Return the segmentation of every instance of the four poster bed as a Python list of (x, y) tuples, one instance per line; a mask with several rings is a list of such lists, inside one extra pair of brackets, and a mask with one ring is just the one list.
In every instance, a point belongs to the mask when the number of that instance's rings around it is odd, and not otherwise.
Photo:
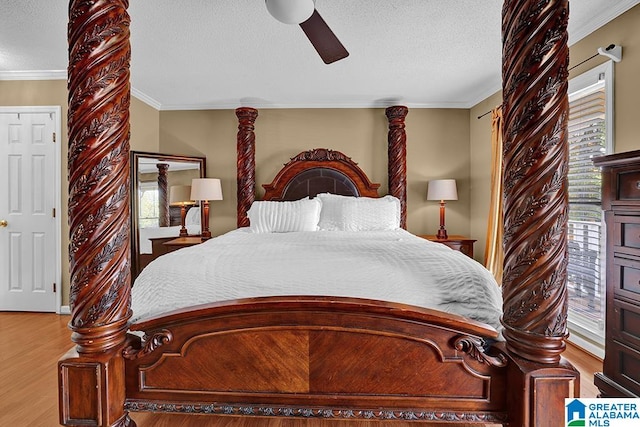
[[(564, 397), (578, 396), (579, 374), (561, 356), (566, 335), (566, 86), (568, 55), (566, 27), (568, 16), (568, 1), (506, 1), (503, 10), (504, 68), (504, 163), (511, 179), (505, 183), (505, 263), (503, 285), (502, 342), (494, 327), (461, 316), (402, 303), (340, 296), (272, 296), (219, 302), (183, 309), (131, 323), (128, 168), (129, 41), (127, 0), (70, 1), (69, 11), (69, 130), (70, 232), (72, 339), (76, 346), (59, 361), (60, 421), (65, 425), (132, 426), (129, 411), (146, 411), (343, 419), (395, 419), (440, 422), (491, 422), (530, 427), (564, 424)], [(345, 184), (357, 196), (376, 196), (367, 177), (344, 156), (328, 150), (312, 150), (289, 162), (266, 190), (265, 199), (278, 200), (303, 197), (319, 181), (332, 183), (334, 190)], [(238, 226), (248, 226), (247, 212), (255, 200), (254, 108), (238, 108)], [(406, 227), (406, 137), (404, 129), (405, 106), (386, 109), (389, 124), (389, 194), (400, 200), (400, 226)]]
[[(130, 326), (133, 333), (141, 331), (147, 336), (144, 345), (135, 342), (125, 350), (126, 408), (132, 411), (183, 412), (243, 415), (268, 415), (355, 419), (388, 419), (473, 422), (502, 422), (507, 420), (507, 362), (503, 350), (493, 349), (487, 354), (483, 346), (498, 339), (500, 292), (491, 274), (464, 254), (391, 227), (371, 230), (336, 231), (251, 232), (250, 228), (240, 228), (208, 242), (164, 256), (146, 267), (134, 284), (132, 305), (136, 321)], [(376, 197), (378, 184), (372, 184), (361, 169), (343, 153), (318, 148), (295, 155), (266, 187), (265, 201), (296, 201), (288, 207), (310, 202), (300, 198), (318, 195), (324, 210), (331, 200), (342, 204), (342, 197), (330, 197), (326, 193)], [(397, 302), (334, 296), (346, 291), (349, 296), (365, 286), (363, 296), (387, 295), (387, 300), (432, 301), (441, 287), (447, 290), (446, 307), (461, 300), (470, 315), (491, 320), (493, 327), (464, 317)], [(225, 281), (233, 295), (264, 292), (253, 283), (275, 287), (277, 296), (240, 299), (190, 307), (207, 297), (207, 291), (225, 293)], [(448, 260), (446, 270), (431, 289), (424, 277), (410, 288), (412, 255), (420, 259), (435, 256), (435, 264), (426, 264), (416, 275), (427, 276)], [(388, 198), (359, 200), (372, 204), (380, 218)], [(390, 150), (404, 146), (403, 130), (390, 136)], [(388, 114), (404, 119), (405, 107), (390, 107)], [(179, 299), (183, 308), (166, 314), (166, 305)], [(247, 219), (246, 207), (239, 203), (239, 223)], [(242, 182), (247, 170), (241, 167), (237, 179)], [(310, 286), (312, 295), (295, 295)], [(246, 140), (241, 133), (239, 140), (241, 154)], [(441, 277), (456, 276), (456, 284)], [(239, 109), (239, 116), (256, 110)], [(174, 293), (165, 293), (179, 280)], [(370, 264), (363, 252), (374, 255)]]

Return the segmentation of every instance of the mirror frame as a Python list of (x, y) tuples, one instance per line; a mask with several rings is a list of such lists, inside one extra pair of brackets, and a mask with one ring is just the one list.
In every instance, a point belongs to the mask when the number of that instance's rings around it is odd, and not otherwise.
[(171, 155), (151, 152), (135, 151), (130, 151), (130, 220), (131, 282), (132, 286), (140, 271), (139, 224), (138, 218), (139, 214), (138, 199), (138, 184), (139, 160), (142, 158), (148, 158), (155, 159), (159, 161), (176, 162), (190, 162), (199, 164), (200, 172), (200, 178), (206, 177), (206, 158), (195, 156)]

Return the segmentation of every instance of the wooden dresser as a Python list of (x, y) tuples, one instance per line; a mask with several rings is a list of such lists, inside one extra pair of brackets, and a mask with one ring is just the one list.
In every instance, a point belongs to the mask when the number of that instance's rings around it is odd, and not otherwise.
[(606, 267), (606, 344), (603, 372), (595, 374), (594, 383), (600, 389), (602, 397), (640, 397), (640, 150), (600, 157), (594, 160), (595, 165), (602, 167), (603, 179), (602, 205), (604, 210), (607, 232)]

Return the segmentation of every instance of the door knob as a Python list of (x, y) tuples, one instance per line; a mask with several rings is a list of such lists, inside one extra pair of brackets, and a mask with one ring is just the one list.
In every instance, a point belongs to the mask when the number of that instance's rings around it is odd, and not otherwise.
[(0, 220), (0, 227), (7, 227), (8, 223), (6, 220)]

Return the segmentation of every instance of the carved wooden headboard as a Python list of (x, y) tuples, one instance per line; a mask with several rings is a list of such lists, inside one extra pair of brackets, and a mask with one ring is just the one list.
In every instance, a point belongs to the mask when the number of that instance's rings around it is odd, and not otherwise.
[(338, 151), (321, 148), (305, 151), (292, 158), (278, 173), (270, 184), (264, 184), (265, 194), (262, 200), (296, 200), (308, 196), (312, 197), (320, 193), (328, 192), (335, 194), (355, 196), (378, 197), (378, 189), (380, 185), (372, 183), (361, 168), (352, 160), (344, 154)]

